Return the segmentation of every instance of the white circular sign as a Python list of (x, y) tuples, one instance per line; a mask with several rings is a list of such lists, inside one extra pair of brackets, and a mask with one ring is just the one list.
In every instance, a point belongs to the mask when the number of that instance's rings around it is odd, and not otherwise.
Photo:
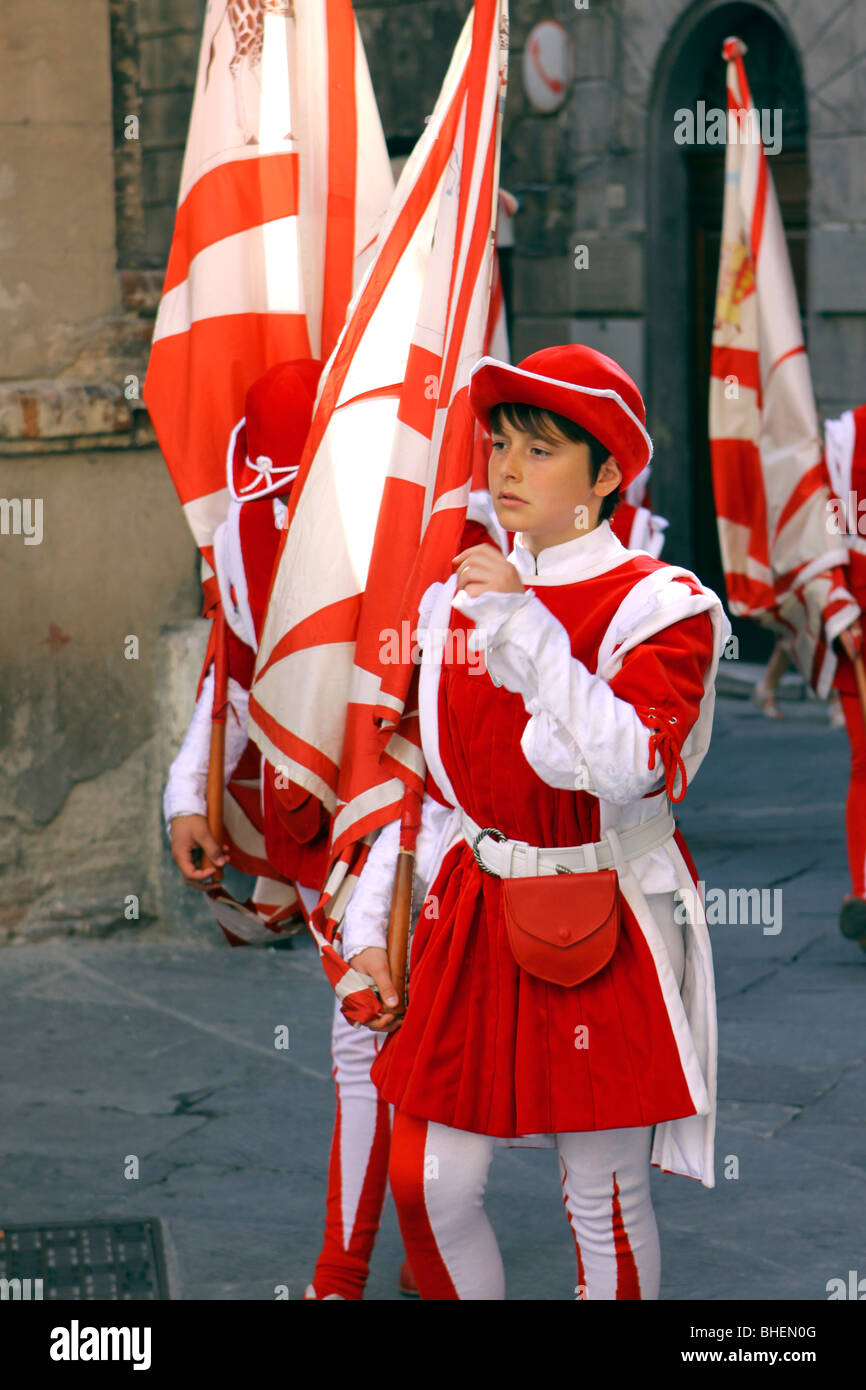
[(523, 78), (525, 90), (531, 104), (538, 111), (547, 113), (555, 111), (561, 107), (565, 100), (571, 76), (571, 55), (568, 35), (563, 25), (556, 21), (543, 21), (533, 28), (527, 38), (523, 53)]

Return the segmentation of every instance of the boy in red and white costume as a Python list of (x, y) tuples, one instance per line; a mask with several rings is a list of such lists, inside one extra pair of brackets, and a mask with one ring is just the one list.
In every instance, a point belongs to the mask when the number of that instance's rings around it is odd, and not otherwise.
[[(329, 821), (310, 794), (279, 777), (247, 739), (246, 714), (249, 692), (289, 492), (297, 473), (312, 414), (321, 363), (303, 360), (277, 364), (256, 381), (246, 395), (245, 415), (232, 432), (227, 456), (227, 482), (231, 498), (227, 518), (214, 537), (215, 568), (228, 627), (229, 715), (226, 724), (225, 781), (246, 770), (252, 782), (261, 777), (261, 793), (246, 805), (256, 844), (237, 844), (229, 833), (229, 855), (224, 855), (209, 833), (206, 816), (206, 790), (213, 697), (213, 673), (209, 651), (189, 732), (169, 774), (163, 805), (174, 857), (187, 883), (205, 890), (211, 885), (211, 870), (196, 868), (192, 855), (198, 845), (213, 863), (231, 862), (246, 873), (261, 871), (257, 858), (266, 854), (270, 877), (259, 877), (253, 897), (256, 904), (271, 903), (289, 883), (296, 888), (306, 919), (318, 899), (327, 865)], [(359, 1034), (336, 1009), (331, 1044), (338, 1106), (331, 1150), (325, 1239), (308, 1297), (361, 1298), (385, 1195), (390, 1124), (388, 1105), (380, 1100), (369, 1076), (378, 1041), (369, 1033)]]
[[(215, 572), (227, 628), (228, 700), (230, 708), (226, 722), (225, 781), (258, 782), (261, 758), (245, 731), (249, 692), (280, 535), (286, 515), (286, 499), (297, 472), (312, 413), (322, 363), (305, 359), (277, 364), (256, 381), (246, 394), (246, 414), (231, 433), (227, 456), (228, 513), (213, 539)], [(211, 871), (194, 865), (193, 854), (197, 847), (217, 865), (229, 862), (245, 873), (260, 874), (270, 864), (272, 876), (256, 886), (254, 902), (264, 904), (279, 893), (279, 885), (298, 884), (305, 918), (318, 895), (318, 884), (323, 872), (326, 843), (299, 846), (289, 862), (275, 863), (266, 850), (267, 816), (258, 791), (252, 796), (241, 790), (244, 815), (233, 816), (227, 807), (226, 826), (229, 855), (212, 840), (206, 818), (206, 792), (214, 685), (212, 633), (199, 684), (195, 709), (185, 741), (171, 768), (164, 796), (164, 810), (175, 860), (187, 883), (205, 890), (212, 885)]]
[[(866, 949), (866, 730), (851, 657), (852, 638), (850, 631), (840, 639), (841, 652), (833, 684), (840, 697), (851, 749), (851, 767), (846, 809), (847, 844), (852, 893), (845, 898), (840, 915), (840, 929), (844, 935)], [(831, 491), (840, 504), (848, 526), (843, 533), (849, 552), (847, 583), (862, 612), (866, 609), (866, 509), (860, 511), (860, 504), (866, 497), (866, 404), (825, 423), (825, 460)], [(860, 641), (860, 631), (855, 629), (854, 643)]]
[[(503, 1142), (556, 1146), (578, 1263), (578, 1284), (585, 1298), (656, 1298), (659, 1285), (659, 1247), (649, 1191), (649, 1162), (713, 1185), (716, 1029), (711, 950), (693, 867), (671, 816), (669, 799), (681, 800), (709, 745), (717, 664), (730, 628), (718, 599), (690, 573), (621, 546), (606, 520), (614, 494), (644, 470), (652, 453), (643, 403), (634, 383), (610, 358), (580, 345), (539, 351), (516, 367), (484, 358), (473, 372), (469, 397), (479, 421), (493, 433), (489, 486), (501, 525), (518, 533), (509, 559), (475, 546), (455, 557), (456, 576), (426, 591), (418, 627), (437, 637), (425, 647), (419, 690), (422, 742), (429, 772), (415, 870), (429, 891), (412, 944), (408, 1009), (399, 1020), (384, 945), (400, 826), (387, 826), (373, 847), (343, 923), (343, 955), (376, 982), (383, 1008), (369, 1028), (391, 1034), (372, 1070), (380, 1095), (395, 1106), (390, 1176), (407, 1252), (423, 1298), (503, 1299), (502, 1262), (481, 1202), (494, 1146)], [(580, 872), (616, 868), (621, 916), (620, 939), (607, 965), (577, 985), (552, 984), (516, 964), (505, 928), (501, 878), (553, 874), (558, 864), (575, 874), (575, 914), (580, 914)], [(486, 653), (486, 672), (458, 656), (467, 641)]]

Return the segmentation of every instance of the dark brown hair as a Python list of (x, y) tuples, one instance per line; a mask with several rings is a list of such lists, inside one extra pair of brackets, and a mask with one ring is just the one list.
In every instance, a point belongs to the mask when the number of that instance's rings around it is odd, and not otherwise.
[[(595, 437), (571, 419), (539, 407), (524, 403), (502, 402), (490, 408), (490, 432), (498, 430), (503, 422), (507, 423), (510, 427), (555, 443), (551, 427), (571, 442), (587, 444), (589, 452), (590, 481), (595, 484), (602, 465), (610, 455), (610, 450)], [(614, 491), (602, 498), (599, 514), (599, 521), (608, 520), (613, 513), (620, 499), (619, 485)]]

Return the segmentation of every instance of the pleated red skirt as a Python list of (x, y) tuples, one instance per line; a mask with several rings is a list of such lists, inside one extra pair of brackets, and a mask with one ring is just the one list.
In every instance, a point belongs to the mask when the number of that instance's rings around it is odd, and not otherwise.
[(519, 968), (511, 953), (501, 910), (499, 881), (480, 873), (467, 845), (450, 851), (427, 899), (428, 907), (438, 899), (438, 918), (421, 915), (412, 945), (409, 1007), (402, 1028), (388, 1039), (370, 1074), (383, 1097), (408, 1114), (474, 1132), (505, 1137), (649, 1125), (695, 1113), (651, 956), (631, 912), (623, 903), (622, 926), (617, 952), (609, 965), (586, 983), (568, 988), (548, 984)]

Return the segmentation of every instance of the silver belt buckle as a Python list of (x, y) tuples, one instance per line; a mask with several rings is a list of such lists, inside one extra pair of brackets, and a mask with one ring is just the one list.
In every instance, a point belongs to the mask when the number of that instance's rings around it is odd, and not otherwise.
[(500, 842), (508, 838), (504, 833), (493, 827), (488, 827), (483, 829), (474, 837), (471, 847), (474, 858), (480, 869), (491, 876), (500, 877), (484, 863), (478, 850), (478, 845), (483, 838), (488, 835)]

